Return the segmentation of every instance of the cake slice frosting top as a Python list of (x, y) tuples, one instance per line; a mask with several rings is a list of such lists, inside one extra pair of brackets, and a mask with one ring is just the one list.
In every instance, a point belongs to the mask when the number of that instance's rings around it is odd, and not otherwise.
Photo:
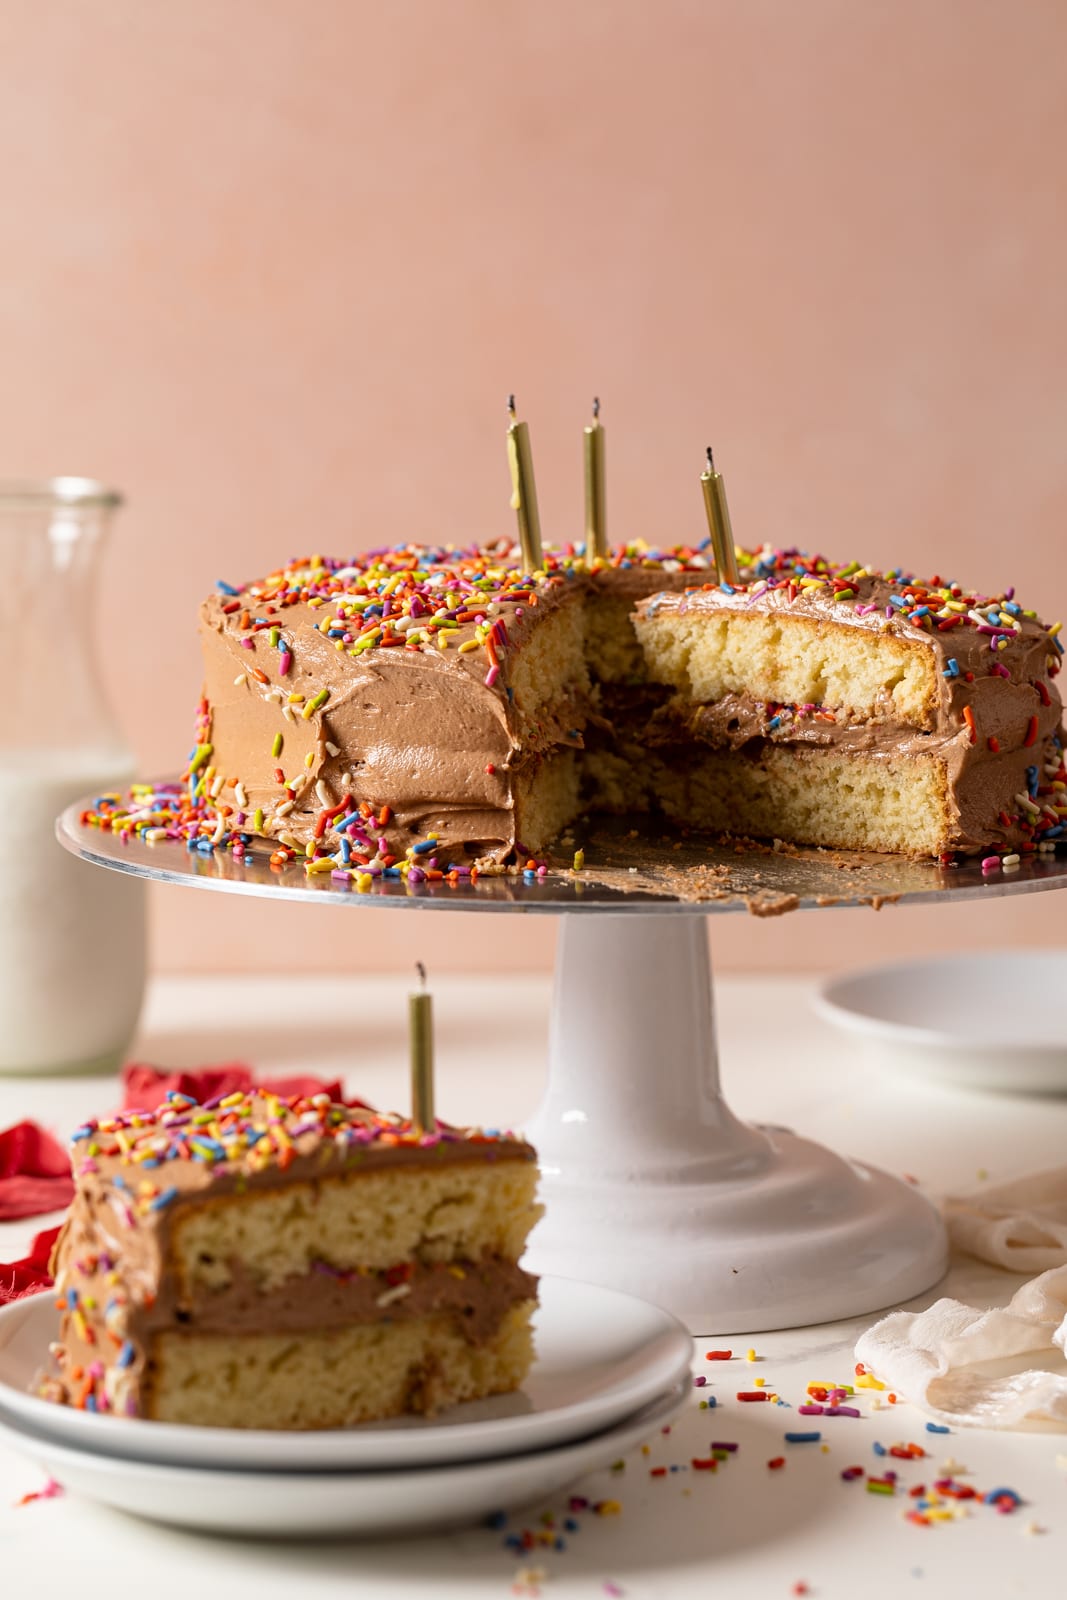
[(132, 1218), (161, 1211), (178, 1199), (208, 1189), (219, 1194), (304, 1177), (322, 1177), (382, 1167), (503, 1159), (535, 1161), (534, 1148), (515, 1133), (471, 1127), (460, 1128), (441, 1122), (429, 1133), (401, 1116), (334, 1101), (326, 1094), (285, 1098), (266, 1093), (241, 1091), (204, 1104), (175, 1090), (154, 1110), (131, 1110), (83, 1124), (72, 1136), (72, 1167), (79, 1182), (91, 1179), (124, 1192)]

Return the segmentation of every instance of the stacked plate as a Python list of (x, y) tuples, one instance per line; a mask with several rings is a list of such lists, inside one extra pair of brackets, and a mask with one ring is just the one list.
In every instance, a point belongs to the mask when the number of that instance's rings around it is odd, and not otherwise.
[(684, 1405), (690, 1386), (691, 1338), (679, 1322), (654, 1306), (609, 1289), (563, 1279), (543, 1278), (536, 1322), (537, 1359), (522, 1392), (452, 1408), (434, 1418), (407, 1418), (324, 1433), (285, 1433), (206, 1428), (97, 1415), (48, 1404), (27, 1392), (57, 1331), (57, 1314), (51, 1293), (18, 1301), (0, 1311), (0, 1437), (69, 1490), (119, 1509), (155, 1520), (215, 1532), (277, 1537), (334, 1534), (384, 1536), (450, 1527), (539, 1501), (589, 1472), (609, 1465), (667, 1424)]
[(824, 983), (815, 1002), (817, 1011), (827, 1020), (852, 1035), (873, 1065), (950, 1086), (1008, 1092), (1063, 1093), (1067, 1086), (1067, 1059), (1062, 1018), (1062, 999), (1067, 983), (1067, 949), (1024, 949), (966, 953), (890, 964), (838, 976)]

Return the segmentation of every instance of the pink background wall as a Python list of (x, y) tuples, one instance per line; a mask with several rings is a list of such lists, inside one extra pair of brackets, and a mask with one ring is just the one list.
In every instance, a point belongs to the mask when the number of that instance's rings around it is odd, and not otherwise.
[[(286, 555), (415, 537), (470, 538), (510, 527), (502, 400), (514, 388), (531, 423), (546, 534), (574, 536), (581, 512), (580, 433), (593, 391), (604, 397), (612, 532), (673, 540), (702, 534), (697, 472), (708, 437), (727, 476), (738, 538), (800, 544), (1019, 590), (1050, 617), (1066, 609), (1067, 407), (1066, 9), (1060, 0), (748, 0), (537, 0), (536, 4), (257, 0), (53, 0), (46, 6), (0, 3), (0, 171), (0, 470), (6, 476), (80, 471), (116, 481), (130, 497), (112, 550), (102, 616), (109, 678), (146, 773), (173, 769), (187, 748), (198, 677), (193, 610), (215, 578), (248, 578)], [(268, 922), (251, 904), (170, 891), (155, 904), (159, 961), (172, 966), (406, 967), (414, 950), (436, 966), (544, 964), (554, 935), (550, 922), (275, 909)], [(1060, 896), (982, 907), (718, 923), (719, 956), (735, 964), (825, 965), (918, 948), (1060, 938)]]

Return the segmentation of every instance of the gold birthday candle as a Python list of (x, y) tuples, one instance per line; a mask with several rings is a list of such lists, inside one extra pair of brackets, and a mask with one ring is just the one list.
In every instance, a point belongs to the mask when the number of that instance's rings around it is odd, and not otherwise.
[(593, 399), (593, 422), (584, 429), (585, 533), (587, 558), (595, 556), (607, 559), (609, 552), (606, 527), (605, 475), (605, 432), (599, 419), (600, 403), (598, 398)]
[(711, 446), (706, 451), (707, 465), (701, 476), (705, 508), (719, 582), (737, 585), (740, 579), (723, 477), (715, 469)]
[(417, 962), (416, 967), (420, 981), (420, 990), (409, 995), (409, 1030), (411, 1085), (412, 1123), (425, 1132), (434, 1132), (436, 1128), (434, 1097), (434, 1049), (432, 996), (426, 989), (426, 972), (422, 962)]
[(542, 542), (528, 427), (526, 423), (517, 421), (514, 394), (508, 397), (509, 426), (507, 436), (508, 456), (513, 488), (511, 504), (516, 512), (524, 573), (538, 571), (543, 563)]

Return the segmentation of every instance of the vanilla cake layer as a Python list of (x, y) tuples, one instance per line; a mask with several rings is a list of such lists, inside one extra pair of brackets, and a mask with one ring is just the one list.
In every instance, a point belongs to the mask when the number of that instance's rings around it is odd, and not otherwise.
[(670, 809), (700, 829), (786, 839), (796, 843), (851, 849), (934, 855), (941, 851), (950, 829), (946, 765), (935, 757), (880, 758), (861, 754), (828, 754), (768, 744), (752, 755), (707, 751), (688, 760)]
[(794, 705), (811, 704), (832, 710), (847, 709), (861, 719), (878, 717), (915, 728), (931, 729), (936, 725), (940, 702), (936, 659), (926, 642), (875, 633), (848, 623), (775, 613), (768, 615), (682, 607), (651, 601), (636, 620), (636, 630), (650, 676), (699, 703), (713, 703), (730, 694), (742, 694), (762, 702)]
[(562, 832), (581, 811), (580, 790), (583, 754), (577, 751), (563, 750), (516, 774), (514, 782), (514, 829), (515, 849), (520, 857), (543, 856)]
[[(37, 1392), (60, 1403), (130, 1415), (183, 1417), (209, 1426), (233, 1419), (259, 1390), (278, 1427), (318, 1427), (376, 1414), (385, 1396), (419, 1407), (452, 1393), (467, 1396), (482, 1380), (497, 1386), (520, 1379), (531, 1354), (527, 1328), (537, 1283), (518, 1263), (529, 1231), (539, 1217), (534, 1150), (517, 1136), (439, 1126), (427, 1135), (402, 1119), (332, 1102), (324, 1094), (301, 1099), (237, 1094), (209, 1107), (174, 1094), (161, 1107), (89, 1124), (74, 1137), (76, 1195), (52, 1256), (61, 1320), (51, 1368), (40, 1380)], [(357, 1376), (360, 1352), (382, 1354), (382, 1370)], [(220, 1371), (233, 1398), (213, 1412)]]
[(591, 603), (584, 607), (584, 645), (591, 678), (595, 684), (611, 686), (635, 686), (647, 681), (649, 674), (645, 651), (631, 621), (634, 601), (625, 594), (620, 595), (607, 592), (600, 585)]
[(240, 1428), (285, 1429), (338, 1428), (410, 1412), (431, 1413), (458, 1402), (513, 1391), (521, 1386), (533, 1359), (532, 1300), (511, 1305), (488, 1337), (474, 1344), (448, 1315), (429, 1316), (409, 1321), (346, 1326), (299, 1338), (286, 1334), (211, 1335), (164, 1332), (153, 1341), (145, 1413), (156, 1420)]
[(410, 1165), (280, 1184), (270, 1188), (209, 1198), (175, 1212), (169, 1242), (179, 1301), (191, 1303), (231, 1284), (235, 1265), (263, 1293), (320, 1265), (342, 1271), (383, 1271), (402, 1263), (470, 1262), (485, 1256), (518, 1259), (536, 1216), (537, 1167), (523, 1160), (484, 1162), (451, 1160), (436, 1167), (419, 1164), (415, 1182)]

